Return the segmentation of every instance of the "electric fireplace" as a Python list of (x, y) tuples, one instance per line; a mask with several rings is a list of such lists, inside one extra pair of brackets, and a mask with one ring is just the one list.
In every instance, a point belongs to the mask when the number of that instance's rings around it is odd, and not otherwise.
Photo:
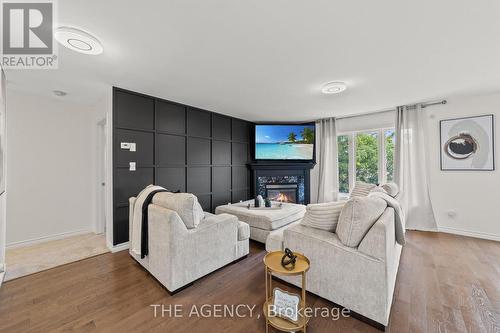
[(298, 184), (265, 184), (266, 192), (266, 197), (273, 201), (293, 203), (298, 203)]

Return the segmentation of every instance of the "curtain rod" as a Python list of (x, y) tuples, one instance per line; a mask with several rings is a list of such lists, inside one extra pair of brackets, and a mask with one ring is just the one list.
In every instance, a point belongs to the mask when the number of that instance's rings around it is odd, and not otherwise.
[[(389, 108), (391, 109), (377, 110), (379, 111), (368, 112), (356, 114), (346, 115), (347, 116), (334, 117), (337, 119), (343, 119), (356, 117), (360, 116), (369, 115), (387, 112), (394, 111), (396, 111), (396, 108)], [(443, 100), (436, 102), (421, 103), (420, 102), (422, 108), (425, 108), (431, 106), (438, 105), (442, 105), (447, 104), (447, 100)], [(415, 104), (411, 104), (408, 106), (415, 106), (420, 103)]]
[(420, 106), (423, 108), (430, 106), (439, 105), (443, 105), (447, 104), (447, 100), (443, 100), (436, 102), (424, 103)]

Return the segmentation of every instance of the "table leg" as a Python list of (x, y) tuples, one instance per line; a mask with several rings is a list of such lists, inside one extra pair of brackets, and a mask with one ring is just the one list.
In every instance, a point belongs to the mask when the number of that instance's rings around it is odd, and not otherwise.
[(269, 293), (268, 288), (268, 270), (266, 265), (265, 270), (265, 283), (266, 291), (265, 298), (265, 302), (267, 302)]
[[(305, 321), (306, 317), (305, 319), (306, 300), (306, 276), (304, 271), (302, 274), (302, 306), (304, 318)], [(306, 324), (304, 324), (304, 327), (303, 332), (306, 333)]]
[(272, 285), (272, 271), (269, 270), (269, 276), (268, 274), (269, 282), (269, 296), (267, 297), (272, 298), (273, 294)]

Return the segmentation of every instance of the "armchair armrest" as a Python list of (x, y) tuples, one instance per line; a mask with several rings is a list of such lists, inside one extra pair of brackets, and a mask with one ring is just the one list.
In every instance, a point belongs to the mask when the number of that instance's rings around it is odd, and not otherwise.
[(185, 285), (187, 281), (192, 281), (220, 267), (221, 262), (228, 263), (234, 260), (237, 240), (238, 221), (236, 217), (228, 214), (213, 216), (207, 214), (197, 227), (192, 229), (187, 229), (184, 223), (176, 212), (153, 204), (149, 206), (149, 254), (150, 272), (161, 281), (171, 292)]
[(391, 251), (394, 247), (395, 241), (395, 235), (394, 208), (388, 207), (367, 233), (359, 245), (358, 251), (381, 260), (386, 261), (390, 257)]
[(207, 214), (209, 213), (205, 214), (205, 218), (201, 221), (198, 227), (200, 230), (215, 225), (213, 224), (224, 223), (232, 223), (236, 225), (237, 227), (238, 223), (238, 219), (236, 216), (224, 213), (225, 214), (214, 215), (216, 214)]

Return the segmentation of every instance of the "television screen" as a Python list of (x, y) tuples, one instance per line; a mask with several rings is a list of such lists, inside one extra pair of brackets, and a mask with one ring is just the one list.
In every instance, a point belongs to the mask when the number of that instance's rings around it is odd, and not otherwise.
[(295, 125), (255, 125), (255, 160), (313, 160), (314, 155), (315, 127), (311, 122), (311, 124)]

